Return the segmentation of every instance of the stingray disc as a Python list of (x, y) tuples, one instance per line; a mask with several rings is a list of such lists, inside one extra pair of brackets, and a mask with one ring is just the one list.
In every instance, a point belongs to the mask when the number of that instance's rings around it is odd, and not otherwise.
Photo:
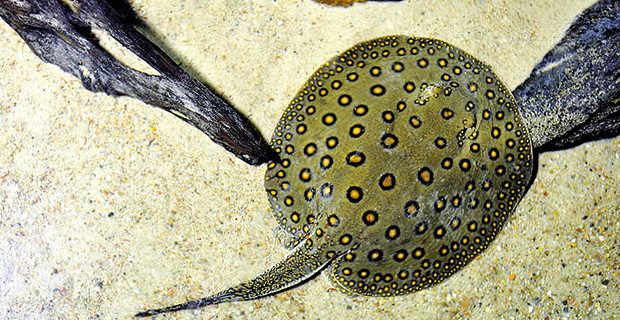
[(487, 248), (496, 237), (523, 196), (533, 171), (533, 159), (530, 139), (511, 93), (487, 65), (454, 46), (435, 39), (389, 36), (360, 43), (329, 61), (314, 73), (288, 107), (277, 125), (271, 144), (282, 160), (268, 164), (265, 185), (274, 216), (282, 231), (284, 245), (291, 249), (306, 239), (318, 239), (324, 246), (325, 255), (335, 260), (327, 267), (329, 277), (343, 292), (377, 296), (401, 295), (437, 284), (454, 274)]

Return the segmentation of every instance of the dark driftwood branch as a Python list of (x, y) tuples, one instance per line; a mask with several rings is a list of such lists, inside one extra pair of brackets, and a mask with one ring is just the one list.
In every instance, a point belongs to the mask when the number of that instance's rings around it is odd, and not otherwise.
[(568, 29), (565, 36), (543, 59), (533, 70), (529, 78), (513, 91), (538, 151), (548, 151), (568, 148), (589, 141), (620, 135), (620, 3), (616, 0), (602, 0), (583, 12)]
[[(0, 0), (0, 15), (26, 42), (29, 46), (42, 60), (56, 65), (80, 79), (86, 89), (116, 96), (124, 95), (133, 97), (172, 113), (194, 126), (209, 136), (212, 140), (248, 163), (256, 165), (275, 157), (266, 142), (246, 119), (222, 99), (210, 91), (207, 86), (192, 77), (183, 70), (160, 49), (120, 17), (107, 3), (99, 0), (78, 0), (74, 3), (78, 12), (74, 12), (59, 0)], [(102, 29), (160, 73), (160, 75), (151, 75), (137, 71), (122, 64), (97, 44), (97, 40), (90, 31), (92, 27)]]

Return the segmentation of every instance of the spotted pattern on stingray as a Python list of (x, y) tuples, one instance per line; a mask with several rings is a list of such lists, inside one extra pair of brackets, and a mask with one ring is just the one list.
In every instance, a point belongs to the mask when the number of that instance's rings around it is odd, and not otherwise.
[(305, 249), (318, 248), (308, 263), (318, 259), (327, 265), (328, 277), (342, 292), (376, 296), (402, 295), (438, 284), (461, 269), (487, 248), (497, 236), (523, 196), (533, 171), (531, 142), (512, 95), (488, 66), (456, 47), (436, 39), (389, 36), (361, 43), (331, 60), (313, 74), (288, 107), (277, 126), (270, 144), (282, 160), (268, 164), (265, 186), (275, 218), (285, 236), (281, 238), (288, 249), (304, 243)]

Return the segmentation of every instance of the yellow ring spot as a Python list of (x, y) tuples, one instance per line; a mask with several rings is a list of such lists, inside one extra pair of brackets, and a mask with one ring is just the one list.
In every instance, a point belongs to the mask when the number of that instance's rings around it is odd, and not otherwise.
[(439, 210), (444, 209), (446, 204), (446, 200), (444, 199), (442, 199), (436, 202), (436, 208)]
[(414, 86), (411, 82), (407, 82), (409, 83), (406, 83), (404, 88), (407, 92), (411, 92), (414, 91), (415, 87)]
[(493, 138), (498, 138), (500, 136), (501, 132), (499, 128), (494, 127), (492, 130), (492, 134)]
[(326, 115), (323, 119), (325, 124), (333, 124), (335, 120), (335, 117), (332, 115)]
[(365, 213), (363, 217), (364, 223), (367, 225), (373, 225), (377, 220), (377, 218), (376, 213), (372, 211), (369, 211)]
[(392, 238), (396, 237), (397, 233), (398, 232), (394, 229), (390, 229), (388, 232), (388, 236), (391, 238)]
[(335, 147), (337, 144), (337, 139), (335, 138), (328, 138), (327, 142), (327, 146), (331, 148)]
[(349, 192), (349, 197), (353, 199), (359, 199), (360, 197), (360, 193), (359, 191), (355, 189), (351, 189)]
[(446, 145), (446, 140), (442, 138), (438, 138), (435, 142), (437, 147), (440, 148), (444, 148)]
[(362, 157), (361, 156), (356, 154), (357, 155), (353, 155), (349, 158), (350, 160), (350, 162), (354, 163), (358, 163), (362, 161)]
[(385, 89), (381, 86), (380, 85), (376, 85), (371, 88), (371, 90), (372, 94), (377, 95), (383, 95), (385, 93)]
[(310, 180), (311, 176), (311, 174), (309, 170), (303, 170), (300, 175), (301, 179), (305, 181)]
[(388, 188), (392, 187), (394, 182), (393, 181), (393, 176), (391, 175), (386, 175), (381, 181), (381, 183), (382, 187), (387, 188)]
[(331, 159), (326, 157), (321, 160), (321, 163), (322, 167), (329, 167), (331, 164)]
[(339, 224), (339, 220), (337, 216), (333, 215), (329, 217), (328, 222), (330, 226), (334, 226)]
[(420, 224), (418, 227), (417, 232), (420, 234), (424, 233), (427, 229), (427, 225), (425, 224)]
[(356, 115), (363, 115), (367, 112), (367, 108), (364, 106), (358, 106), (354, 108), (354, 111)]
[(432, 171), (428, 168), (424, 168), (419, 171), (419, 177), (420, 181), (426, 184), (431, 183), (432, 181)]
[(419, 128), (421, 126), (421, 122), (420, 119), (414, 116), (410, 118), (410, 124), (415, 128)]
[(331, 194), (331, 188), (330, 186), (326, 186), (326, 187), (322, 189), (322, 194), (325, 196), (327, 196)]
[(311, 155), (315, 154), (316, 150), (316, 147), (314, 145), (310, 145), (306, 147), (306, 153), (309, 155)]

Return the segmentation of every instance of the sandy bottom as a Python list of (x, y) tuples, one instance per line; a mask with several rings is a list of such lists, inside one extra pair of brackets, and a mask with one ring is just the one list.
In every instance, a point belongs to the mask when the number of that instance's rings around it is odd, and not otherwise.
[[(0, 23), (0, 298), (0, 319), (126, 319), (143, 308), (161, 306), (204, 296), (254, 276), (285, 255), (270, 231), (274, 226), (262, 187), (263, 167), (250, 167), (229, 154), (196, 130), (171, 115), (134, 100), (89, 93), (74, 78), (39, 60), (6, 24)], [(332, 290), (323, 276), (301, 287), (258, 301), (220, 305), (195, 312), (182, 312), (161, 317), (169, 319), (446, 319), (450, 318), (537, 319), (609, 319), (619, 317), (620, 271), (620, 138), (540, 156), (538, 177), (503, 232), (488, 251), (442, 285), (411, 295), (392, 299), (349, 297)], [(574, 17), (594, 1), (556, 1), (416, 1), (359, 4), (346, 9), (323, 6), (310, 1), (176, 1), (137, 0), (132, 3), (156, 33), (155, 40), (197, 76), (205, 80), (252, 120), (267, 138), (289, 100), (319, 65), (357, 42), (386, 34), (408, 34), (441, 38), (486, 61), (512, 89), (525, 79), (536, 62), (560, 39)], [(123, 58), (132, 58), (123, 52), (116, 53)]]

